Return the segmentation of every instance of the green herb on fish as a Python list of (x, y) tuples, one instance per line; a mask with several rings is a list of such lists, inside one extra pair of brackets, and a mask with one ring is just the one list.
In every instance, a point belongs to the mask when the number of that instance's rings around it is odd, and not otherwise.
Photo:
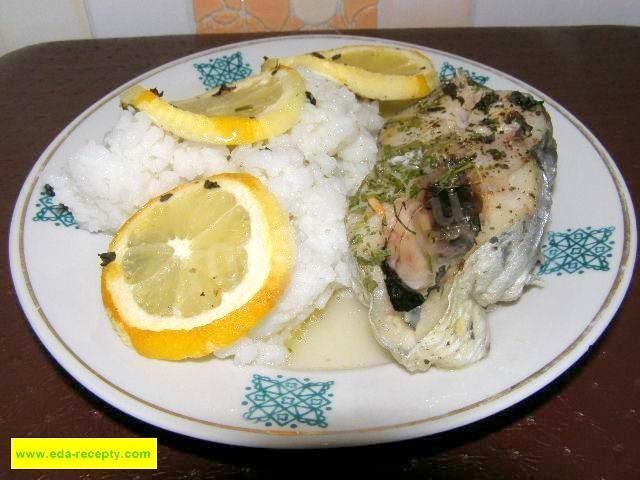
[(486, 152), (490, 155), (491, 155), (494, 160), (499, 160), (506, 157), (506, 153), (503, 151), (495, 149), (490, 149)]
[(418, 113), (423, 114), (435, 112), (445, 111), (445, 107), (437, 104), (422, 101), (417, 104), (416, 109)]
[(510, 94), (509, 99), (513, 104), (518, 106), (527, 111), (533, 110), (538, 106), (543, 104), (543, 101), (537, 101), (533, 99), (530, 95), (522, 93), (518, 91), (515, 91)]
[(494, 132), (497, 130), (499, 124), (499, 120), (495, 118), (491, 117), (486, 117), (480, 121), (480, 125), (486, 126)]
[(370, 293), (374, 292), (373, 291), (377, 286), (378, 285), (376, 281), (367, 273), (365, 273), (362, 282), (364, 288)]
[(356, 256), (358, 262), (364, 265), (375, 266), (379, 265), (382, 262), (391, 254), (387, 249), (382, 249), (372, 253), (368, 257)]
[(425, 146), (421, 141), (417, 140), (403, 145), (398, 146), (382, 145), (380, 152), (380, 157), (382, 161), (387, 161), (393, 158), (403, 156), (411, 152), (417, 152), (421, 156), (425, 148)]
[(516, 133), (516, 138), (521, 138), (530, 135), (532, 130), (532, 126), (528, 124), (520, 112), (514, 111), (510, 111), (505, 117), (505, 122), (508, 124), (515, 122), (519, 125), (519, 129)]
[(490, 107), (499, 100), (499, 96), (496, 92), (492, 91), (483, 95), (473, 108), (487, 114)]
[(453, 82), (449, 82), (442, 86), (442, 92), (453, 99), (457, 99), (458, 95), (458, 88)]
[(437, 183), (442, 187), (450, 187), (457, 184), (460, 175), (474, 166), (473, 160), (476, 158), (476, 154), (473, 155), (453, 160), (452, 166), (441, 176)]
[(472, 141), (485, 144), (489, 144), (494, 142), (495, 140), (495, 135), (496, 134), (492, 133), (490, 135), (486, 135), (476, 134), (472, 135), (470, 138)]

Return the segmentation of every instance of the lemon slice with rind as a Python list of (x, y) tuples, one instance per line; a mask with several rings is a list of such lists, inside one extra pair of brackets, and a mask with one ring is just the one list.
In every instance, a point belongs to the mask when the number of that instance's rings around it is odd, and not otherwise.
[(302, 55), (267, 59), (262, 67), (265, 72), (281, 65), (292, 67), (303, 66), (317, 73), (341, 83), (361, 97), (380, 100), (404, 100), (424, 97), (437, 87), (439, 82), (436, 71), (430, 59), (419, 51), (404, 48), (376, 45), (361, 45), (314, 52)]
[(295, 257), (294, 234), (287, 215), (267, 188), (255, 177), (242, 173), (228, 173), (186, 184), (150, 201), (124, 224), (112, 240), (109, 251), (115, 253), (115, 259), (105, 266), (102, 273), (102, 294), (106, 310), (123, 339), (144, 356), (172, 360), (203, 356), (231, 344), (251, 330), (275, 305), (288, 284)]
[(274, 137), (285, 132), (297, 123), (305, 97), (305, 86), (301, 77), (295, 70), (288, 68), (276, 68), (245, 79), (234, 84), (222, 86), (197, 97), (185, 100), (172, 102), (165, 101), (156, 90), (148, 90), (138, 85), (131, 87), (120, 96), (122, 106), (131, 106), (148, 114), (156, 125), (184, 139), (214, 144), (229, 145), (249, 144)]

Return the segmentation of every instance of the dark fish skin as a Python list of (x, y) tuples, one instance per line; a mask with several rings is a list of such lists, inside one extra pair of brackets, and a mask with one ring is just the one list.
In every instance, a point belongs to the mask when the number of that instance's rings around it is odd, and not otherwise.
[(557, 160), (556, 146), (550, 118), (542, 103), (528, 94), (515, 91), (495, 91), (474, 82), (460, 71), (455, 78), (427, 97), (387, 121), (378, 137), (379, 153), (378, 162), (350, 200), (346, 221), (348, 235), (358, 274), (357, 290), (362, 302), (371, 303), (370, 319), (376, 339), (408, 370), (426, 370), (432, 365), (456, 369), (485, 357), (489, 347), (489, 333), (485, 317), (485, 307), (496, 302), (517, 300), (530, 280), (551, 206), (551, 195)]
[(388, 265), (387, 261), (381, 262), (381, 269), (383, 273), (385, 281), (385, 285), (389, 298), (394, 310), (406, 312), (411, 310), (417, 307), (423, 303), (425, 299), (423, 295), (405, 284), (395, 271)]

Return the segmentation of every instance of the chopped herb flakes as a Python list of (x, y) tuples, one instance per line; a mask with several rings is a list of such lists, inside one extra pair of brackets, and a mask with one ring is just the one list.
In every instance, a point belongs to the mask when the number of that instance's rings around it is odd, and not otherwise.
[(491, 155), (494, 160), (499, 160), (506, 157), (506, 152), (495, 149), (490, 149), (486, 151), (488, 152), (487, 153)]
[(499, 124), (499, 123), (498, 119), (491, 117), (486, 117), (480, 121), (480, 124), (487, 127), (493, 131), (494, 132), (496, 131)]
[(404, 145), (396, 146), (392, 146), (384, 144), (381, 147), (380, 153), (382, 161), (387, 161), (393, 158), (398, 156), (402, 156), (410, 152), (416, 151), (420, 153), (424, 150), (424, 145), (421, 141), (417, 140)]
[(333, 61), (334, 61), (338, 60), (341, 56), (341, 54), (336, 54), (331, 57), (332, 62)]
[(163, 96), (164, 92), (159, 90), (155, 88), (151, 88), (150, 91), (156, 95), (156, 96), (161, 97)]
[(473, 108), (481, 111), (487, 115), (489, 109), (494, 103), (498, 101), (499, 96), (496, 92), (492, 91), (483, 95), (482, 97), (476, 104)]
[(235, 112), (240, 112), (252, 109), (253, 108), (252, 105), (245, 105), (235, 108)]
[(322, 59), (326, 59), (326, 57), (320, 53), (318, 52), (311, 52), (311, 55), (317, 58)]
[(443, 106), (430, 103), (420, 103), (417, 107), (417, 111), (422, 114), (428, 113), (445, 111), (445, 107)]
[(225, 83), (222, 83), (219, 88), (212, 96), (219, 96), (226, 92), (228, 92), (233, 90), (237, 87), (234, 85), (230, 86)]
[(378, 266), (382, 262), (390, 255), (389, 251), (385, 249), (381, 249), (381, 250), (374, 252), (373, 251), (367, 259), (361, 256), (358, 256), (357, 259), (361, 264), (372, 266)]
[(453, 99), (456, 99), (458, 96), (458, 88), (454, 83), (450, 82), (442, 86), (442, 92), (446, 95), (447, 95)]
[(467, 170), (473, 167), (473, 161), (476, 156), (475, 154), (470, 156), (460, 158), (453, 161), (451, 167), (439, 178), (438, 185), (448, 187), (455, 185), (458, 181), (461, 174)]
[(510, 111), (505, 117), (505, 121), (507, 124), (511, 123), (516, 122), (520, 127), (516, 133), (516, 136), (521, 138), (522, 137), (530, 135), (532, 128), (532, 126), (528, 124), (520, 112), (514, 111)]
[(101, 264), (99, 264), (103, 267), (106, 266), (110, 263), (116, 259), (116, 253), (114, 252), (104, 252), (106, 253), (102, 253), (98, 254), (98, 255), (101, 260)]
[(373, 291), (377, 286), (378, 285), (376, 281), (372, 279), (370, 275), (365, 275), (362, 284), (363, 282), (363, 287), (370, 293), (374, 292)]
[(316, 106), (316, 102), (317, 103), (315, 98), (310, 91), (305, 91), (306, 98), (307, 98), (310, 103), (314, 106)]
[(535, 108), (543, 103), (543, 101), (537, 101), (533, 99), (530, 95), (521, 93), (521, 92), (515, 91), (510, 94), (509, 99), (513, 104), (518, 106), (527, 111), (536, 109)]
[(160, 199), (159, 197), (160, 202), (164, 202), (170, 199), (173, 195), (172, 193), (166, 193), (162, 195), (161, 194)]
[(495, 135), (496, 134), (492, 133), (489, 135), (479, 135), (481, 134), (472, 135), (471, 138), (474, 141), (479, 142), (485, 144), (489, 144), (495, 141)]
[(209, 189), (220, 188), (220, 186), (217, 182), (213, 181), (211, 181), (207, 179), (204, 183), (204, 187), (205, 189)]

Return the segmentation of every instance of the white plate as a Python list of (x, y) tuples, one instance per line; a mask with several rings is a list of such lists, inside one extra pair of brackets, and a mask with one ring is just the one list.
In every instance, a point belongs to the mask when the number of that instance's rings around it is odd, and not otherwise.
[[(133, 416), (163, 428), (199, 438), (230, 444), (269, 447), (310, 447), (370, 444), (428, 435), (468, 424), (504, 409), (542, 388), (573, 364), (594, 343), (611, 320), (630, 282), (636, 250), (636, 229), (632, 203), (620, 173), (598, 140), (576, 119), (553, 100), (520, 81), (490, 67), (439, 51), (374, 38), (311, 35), (266, 39), (225, 46), (179, 59), (138, 77), (95, 103), (60, 133), (35, 164), (20, 193), (13, 216), (10, 237), (10, 261), (15, 286), (25, 314), (43, 344), (69, 373), (102, 399)], [(394, 364), (343, 371), (290, 371), (262, 367), (238, 368), (228, 361), (213, 360), (172, 363), (145, 359), (124, 346), (112, 329), (102, 306), (99, 287), (100, 268), (95, 254), (106, 250), (110, 238), (76, 229), (69, 217), (51, 207), (56, 200), (42, 194), (44, 174), (90, 139), (100, 140), (118, 117), (118, 94), (131, 84), (143, 81), (166, 92), (167, 98), (182, 98), (203, 91), (203, 84), (219, 81), (229, 82), (258, 69), (263, 56), (273, 57), (360, 43), (380, 43), (409, 46), (425, 51), (445, 76), (462, 66), (493, 88), (525, 90), (544, 100), (553, 122), (559, 153), (557, 184), (543, 270), (544, 288), (531, 288), (518, 303), (498, 308), (489, 315), (493, 346), (487, 359), (460, 371), (434, 370), (412, 376)]]

